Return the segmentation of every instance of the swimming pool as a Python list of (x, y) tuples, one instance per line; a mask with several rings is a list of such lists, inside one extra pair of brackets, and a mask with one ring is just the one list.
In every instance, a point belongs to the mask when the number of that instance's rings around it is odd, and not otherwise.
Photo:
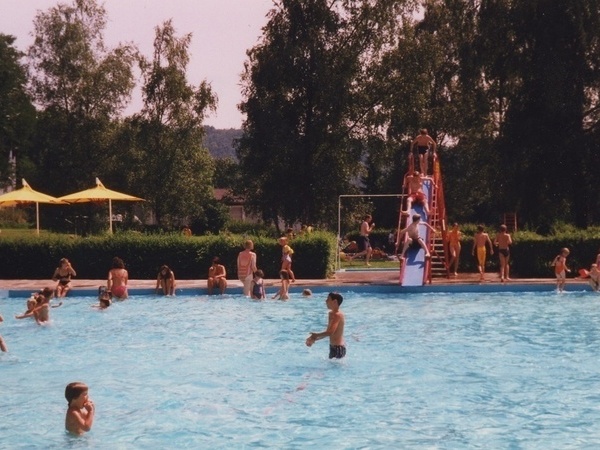
[[(53, 324), (41, 328), (30, 320), (13, 320), (14, 315), (24, 310), (24, 301), (0, 299), (0, 311), (6, 320), (0, 327), (10, 352), (0, 355), (2, 382), (0, 437), (1, 448), (290, 448), (488, 448), (567, 449), (596, 448), (600, 443), (600, 296), (591, 292), (547, 293), (358, 294), (344, 293), (348, 357), (340, 361), (327, 360), (328, 344), (322, 340), (309, 349), (304, 344), (308, 331), (323, 331), (327, 319), (323, 294), (304, 299), (295, 294), (289, 302), (253, 302), (240, 296), (135, 297), (101, 312), (89, 308), (96, 301), (89, 297), (68, 298), (63, 307), (52, 310)], [(77, 380), (86, 382), (96, 406), (96, 418), (92, 431), (79, 439), (64, 434), (65, 384)]]

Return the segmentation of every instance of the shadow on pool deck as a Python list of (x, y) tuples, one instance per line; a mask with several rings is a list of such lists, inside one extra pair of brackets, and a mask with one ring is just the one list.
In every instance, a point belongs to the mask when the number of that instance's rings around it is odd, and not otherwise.
[[(354, 270), (336, 272), (332, 278), (324, 279), (299, 279), (291, 286), (300, 287), (354, 285), (399, 285), (399, 272), (394, 270)], [(57, 282), (47, 279), (45, 280), (0, 280), (0, 290), (36, 290), (47, 286), (53, 288)], [(433, 285), (465, 285), (480, 284), (478, 273), (459, 273), (457, 277), (445, 278), (435, 278), (431, 281)], [(106, 280), (80, 279), (74, 278), (72, 282), (72, 289), (93, 289), (106, 284)], [(156, 279), (131, 279), (128, 285), (130, 289), (153, 289), (156, 285)], [(189, 288), (204, 289), (206, 285), (206, 279), (198, 279), (194, 280), (177, 280), (177, 288), (182, 289)], [(536, 279), (514, 279), (512, 283), (527, 284), (551, 284), (555, 282), (554, 278)], [(484, 284), (501, 284), (498, 273), (487, 273)], [(238, 279), (228, 279), (228, 285), (232, 288), (239, 288), (243, 285)], [(279, 286), (279, 279), (268, 279), (264, 281), (266, 287)], [(587, 284), (586, 280), (578, 278), (570, 278), (567, 283), (578, 283)]]

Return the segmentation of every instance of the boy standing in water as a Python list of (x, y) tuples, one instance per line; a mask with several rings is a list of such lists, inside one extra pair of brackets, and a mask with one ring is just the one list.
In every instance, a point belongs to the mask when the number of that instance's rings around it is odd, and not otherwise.
[(65, 427), (68, 432), (75, 435), (81, 435), (88, 431), (90, 431), (94, 420), (95, 408), (93, 403), (88, 396), (88, 386), (81, 382), (74, 382), (67, 385), (65, 391), (65, 397), (68, 402), (68, 408), (65, 419)]
[(474, 237), (472, 253), (475, 257), (475, 252), (477, 252), (478, 269), (480, 274), (480, 280), (483, 281), (485, 273), (486, 249), (486, 243), (490, 248), (490, 255), (494, 254), (492, 243), (490, 239), (488, 234), (484, 232), (484, 228), (482, 224), (477, 227), (477, 232)]
[(343, 358), (346, 354), (345, 342), (343, 337), (345, 321), (345, 317), (339, 306), (343, 303), (343, 297), (338, 293), (330, 292), (326, 300), (326, 305), (329, 310), (328, 319), (328, 325), (326, 330), (320, 333), (311, 332), (306, 341), (306, 345), (310, 347), (318, 340), (322, 339), (329, 336), (330, 342), (330, 348), (329, 359), (335, 358), (338, 359)]

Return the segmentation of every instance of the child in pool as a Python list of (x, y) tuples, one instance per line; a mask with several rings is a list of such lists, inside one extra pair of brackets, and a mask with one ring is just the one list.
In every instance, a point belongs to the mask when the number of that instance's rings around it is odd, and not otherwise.
[(36, 294), (32, 294), (32, 295), (27, 301), (26, 305), (27, 309), (23, 314), (14, 316), (17, 319), (22, 319), (28, 317), (33, 317), (33, 312), (37, 305)]
[[(5, 342), (2, 336), (0, 334), (0, 350), (3, 352), (7, 352), (8, 350)], [(0, 314), (0, 322), (3, 322), (3, 318)]]
[(252, 285), (251, 296), (252, 299), (261, 300), (265, 299), (266, 297), (264, 286), (264, 282), (263, 277), (264, 277), (264, 273), (260, 268), (254, 273), (254, 277), (252, 281)]
[(319, 333), (311, 332), (305, 343), (309, 348), (318, 340), (329, 337), (330, 347), (329, 358), (342, 359), (346, 354), (346, 350), (344, 338), (344, 334), (345, 316), (340, 307), (343, 301), (342, 295), (336, 292), (332, 292), (327, 295), (326, 304), (329, 311), (328, 316), (328, 324), (326, 330)]
[(67, 385), (65, 391), (65, 397), (68, 403), (68, 408), (65, 419), (65, 427), (68, 432), (75, 435), (81, 435), (88, 431), (90, 431), (94, 421), (95, 409), (93, 402), (88, 398), (88, 386), (81, 382), (74, 382)]
[(93, 308), (102, 310), (107, 308), (111, 306), (112, 302), (112, 293), (109, 291), (105, 289), (106, 288), (102, 286), (100, 287), (99, 288), (99, 304), (97, 305), (92, 305)]

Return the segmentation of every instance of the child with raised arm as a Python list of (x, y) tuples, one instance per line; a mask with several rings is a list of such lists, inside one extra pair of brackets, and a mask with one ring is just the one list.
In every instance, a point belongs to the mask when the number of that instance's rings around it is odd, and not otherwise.
[(315, 332), (311, 332), (305, 343), (309, 348), (318, 340), (329, 337), (330, 346), (329, 359), (335, 358), (338, 359), (343, 358), (346, 354), (346, 350), (344, 338), (344, 333), (345, 317), (340, 308), (344, 298), (338, 293), (332, 292), (327, 295), (326, 304), (329, 311), (328, 316), (328, 325), (326, 330), (319, 333)]
[(566, 259), (570, 253), (570, 250), (567, 248), (562, 248), (559, 254), (554, 259), (551, 266), (554, 266), (556, 279), (557, 279), (557, 289), (560, 293), (563, 291), (566, 283), (566, 273), (571, 271), (566, 264)]
[(65, 427), (68, 432), (75, 435), (81, 435), (88, 431), (90, 431), (94, 420), (95, 408), (93, 403), (88, 396), (88, 386), (81, 382), (74, 382), (67, 385), (65, 391), (65, 397), (68, 403), (68, 408), (65, 419)]
[(485, 272), (485, 266), (487, 250), (486, 249), (486, 245), (489, 245), (490, 251), (490, 255), (494, 255), (493, 246), (488, 234), (484, 232), (485, 228), (481, 225), (478, 225), (477, 232), (474, 237), (472, 252), (473, 256), (477, 255), (478, 269), (480, 276), (480, 280), (484, 282)]
[(437, 230), (426, 222), (421, 222), (421, 218), (420, 214), (414, 214), (412, 217), (412, 223), (400, 231), (398, 237), (399, 235), (398, 244), (402, 239), (405, 233), (408, 237), (404, 243), (400, 259), (401, 260), (405, 260), (405, 254), (409, 247), (417, 248), (422, 247), (425, 252), (425, 258), (429, 258), (430, 254), (426, 244), (420, 236), (419, 233), (419, 226), (421, 223), (435, 233)]

